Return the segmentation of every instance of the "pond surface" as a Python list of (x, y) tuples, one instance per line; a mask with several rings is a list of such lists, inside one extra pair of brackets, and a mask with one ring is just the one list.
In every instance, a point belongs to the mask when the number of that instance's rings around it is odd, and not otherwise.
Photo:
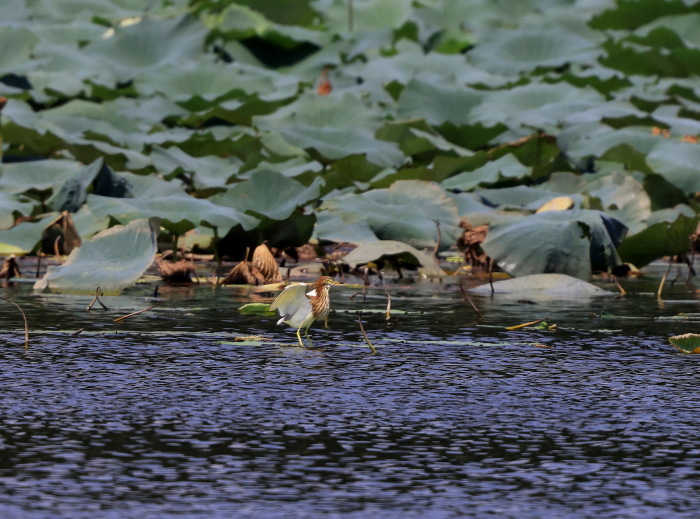
[[(656, 282), (628, 281), (627, 288), (640, 294), (619, 298), (520, 302), (498, 298), (474, 298), (485, 318), (478, 320), (455, 284), (417, 283), (391, 286), (393, 317), (385, 320), (386, 296), (383, 288), (369, 289), (365, 302), (350, 286), (332, 288), (331, 330), (313, 326), (314, 349), (297, 347), (294, 329), (275, 325), (276, 317), (238, 314), (236, 308), (249, 301), (271, 301), (271, 294), (254, 294), (238, 288), (186, 287), (162, 288), (162, 305), (118, 324), (113, 318), (149, 306), (153, 285), (140, 285), (115, 298), (104, 298), (109, 310), (83, 311), (92, 298), (35, 294), (23, 283), (0, 289), (27, 311), (30, 329), (30, 350), (24, 353), (22, 323), (17, 309), (3, 302), (0, 308), (4, 331), (0, 362), (0, 516), (4, 518), (51, 517), (92, 518), (235, 517), (242, 518), (422, 518), (697, 517), (700, 458), (697, 400), (699, 356), (676, 354), (667, 336), (698, 330), (699, 300), (680, 283), (666, 290), (663, 304), (655, 299)], [(508, 326), (541, 318), (558, 325), (558, 331), (504, 330)], [(362, 308), (365, 331), (380, 351), (372, 356), (359, 331), (356, 312)], [(261, 335), (270, 341), (234, 342), (235, 336)]]

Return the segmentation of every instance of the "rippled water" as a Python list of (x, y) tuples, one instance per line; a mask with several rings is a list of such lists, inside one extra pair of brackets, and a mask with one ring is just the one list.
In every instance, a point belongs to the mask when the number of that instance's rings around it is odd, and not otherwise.
[[(479, 322), (454, 285), (421, 284), (392, 288), (392, 320), (384, 320), (385, 291), (371, 289), (365, 302), (349, 288), (334, 288), (330, 330), (313, 327), (314, 349), (298, 348), (293, 329), (275, 326), (275, 317), (242, 316), (234, 309), (250, 300), (270, 300), (265, 294), (252, 296), (235, 288), (172, 288), (161, 291), (163, 305), (117, 325), (113, 318), (146, 307), (152, 287), (143, 286), (105, 301), (111, 310), (83, 312), (90, 298), (33, 295), (27, 284), (0, 289), (27, 310), (31, 332), (29, 352), (24, 353), (20, 317), (10, 304), (0, 308), (5, 331), (0, 356), (0, 517), (18, 517), (265, 517), (409, 518), (420, 517), (696, 517), (700, 500), (697, 493), (700, 459), (696, 394), (699, 356), (676, 354), (666, 337), (698, 329), (694, 323), (672, 320), (681, 312), (700, 312), (697, 298), (679, 286), (670, 289), (662, 305), (651, 295), (564, 302), (476, 299), (485, 317)], [(540, 318), (559, 324), (559, 331), (507, 330), (503, 327)], [(380, 352), (372, 356), (359, 333), (356, 310), (364, 309), (365, 328)], [(261, 334), (272, 341), (233, 342), (235, 336)]]

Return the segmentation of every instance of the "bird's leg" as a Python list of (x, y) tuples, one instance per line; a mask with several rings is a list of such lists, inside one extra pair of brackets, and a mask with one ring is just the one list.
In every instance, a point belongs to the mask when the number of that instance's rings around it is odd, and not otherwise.
[(309, 330), (308, 326), (305, 331), (305, 335), (309, 343), (309, 347), (312, 348), (313, 348), (313, 344), (311, 339), (308, 333), (308, 328)]
[[(300, 346), (303, 347), (304, 347), (304, 345), (301, 338), (300, 334), (301, 328), (301, 326), (300, 326), (297, 331), (297, 335), (299, 342)], [(307, 332), (307, 336), (308, 338), (308, 334)]]
[(328, 316), (326, 316), (324, 323), (324, 327), (325, 329), (329, 329), (328, 320)]

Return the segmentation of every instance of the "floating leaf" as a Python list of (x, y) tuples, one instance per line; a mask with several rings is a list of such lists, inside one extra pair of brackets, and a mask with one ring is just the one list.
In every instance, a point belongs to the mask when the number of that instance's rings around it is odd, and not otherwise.
[(700, 353), (700, 334), (690, 333), (669, 337), (670, 343), (679, 351), (683, 353)]
[[(592, 284), (564, 274), (536, 274), (517, 278), (493, 282), (493, 293), (500, 295), (508, 295), (520, 297), (576, 298), (595, 296), (613, 296), (613, 293), (602, 289)], [(468, 291), (480, 294), (487, 295), (492, 293), (491, 284), (486, 283)]]
[(125, 226), (116, 226), (100, 233), (74, 250), (62, 266), (48, 266), (45, 276), (34, 284), (34, 290), (49, 290), (66, 294), (94, 294), (98, 286), (105, 295), (119, 295), (123, 289), (134, 284), (153, 262), (157, 251), (157, 235), (159, 231), (159, 222), (157, 218), (134, 220)]

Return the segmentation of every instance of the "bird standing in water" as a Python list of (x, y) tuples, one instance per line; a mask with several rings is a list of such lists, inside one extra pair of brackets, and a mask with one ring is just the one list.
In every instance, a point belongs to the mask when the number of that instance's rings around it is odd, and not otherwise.
[(323, 275), (310, 285), (313, 289), (306, 293), (308, 285), (304, 283), (289, 284), (270, 306), (270, 311), (278, 310), (281, 316), (277, 324), (285, 323), (292, 327), (297, 328), (297, 335), (300, 346), (304, 346), (301, 336), (301, 330), (303, 329), (310, 346), (314, 346), (307, 332), (313, 321), (324, 320), (327, 328), (327, 320), (330, 308), (329, 289), (331, 285), (338, 285), (343, 284)]

